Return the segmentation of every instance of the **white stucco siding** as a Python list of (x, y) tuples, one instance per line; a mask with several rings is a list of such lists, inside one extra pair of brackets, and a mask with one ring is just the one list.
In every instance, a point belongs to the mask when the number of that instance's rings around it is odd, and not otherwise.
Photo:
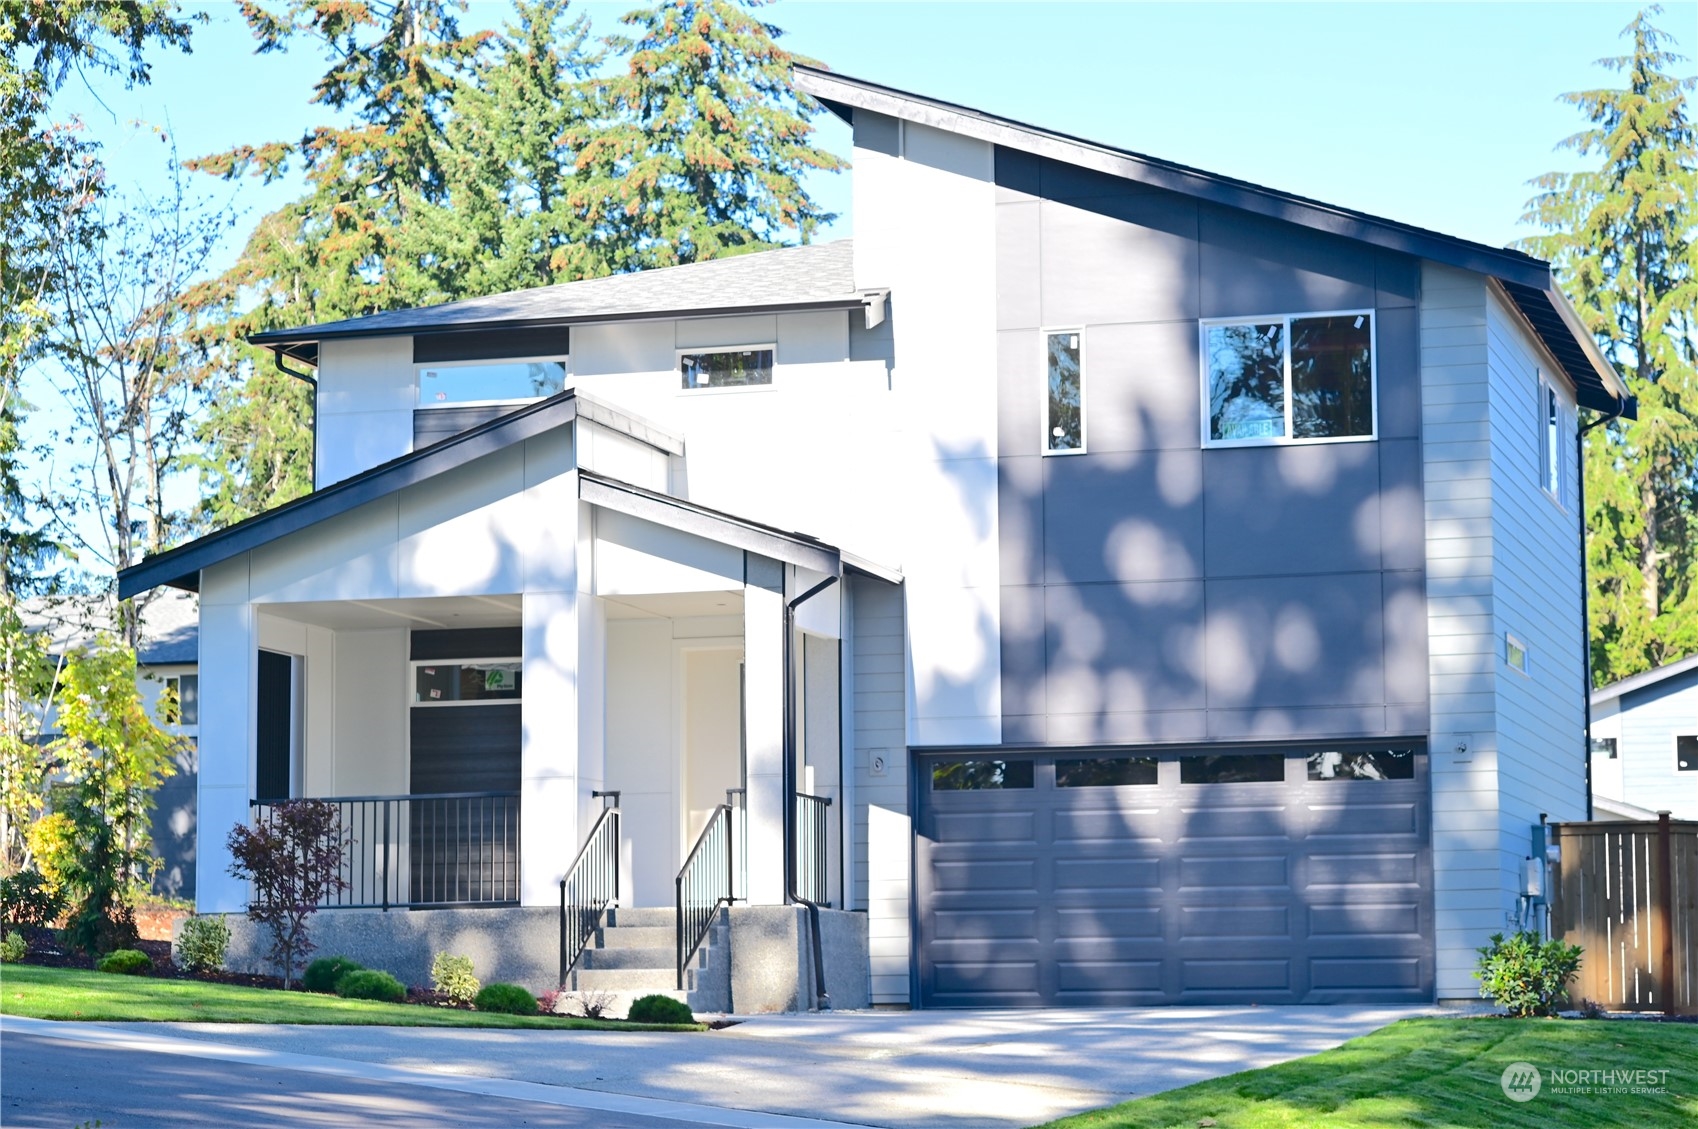
[(912, 745), (997, 743), (1001, 738), (1000, 578), (998, 553), (994, 150), (989, 144), (916, 124), (858, 115), (853, 194), (857, 226), (855, 282), (862, 287), (889, 287), (896, 362), (891, 378), (898, 405), (897, 463), (901, 468), (902, 517), (890, 523), (903, 532), (899, 559), (906, 581), (910, 663), (907, 734)]
[[(1498, 682), (1492, 596), (1492, 470), (1485, 282), (1482, 277), (1428, 263), (1423, 266), (1420, 311), (1422, 414), (1431, 717), (1430, 745), (1437, 993), (1441, 999), (1477, 996), (1478, 984), (1471, 978), (1477, 945), (1503, 924), (1503, 897), (1500, 877), (1496, 697)], [(1465, 755), (1454, 751), (1466, 741)]]
[(320, 345), (317, 396), (316, 488), (322, 488), (409, 452), (412, 447), (412, 413), (416, 403), (411, 336), (326, 341)]
[[(1493, 573), (1500, 823), (1499, 860), (1510, 909), (1519, 886), (1521, 862), (1530, 852), (1530, 829), (1544, 812), (1552, 821), (1585, 819), (1584, 695), (1587, 691), (1583, 657), (1584, 631), (1580, 603), (1580, 526), (1576, 501), (1575, 404), (1565, 377), (1496, 288), (1487, 289), (1487, 354), (1491, 403)], [(1540, 406), (1541, 381), (1557, 391), (1559, 401), (1556, 455), (1560, 485), (1554, 496), (1543, 487), (1541, 453), (1546, 424)], [(1504, 639), (1511, 634), (1527, 649), (1527, 673), (1511, 670), (1504, 656)]]

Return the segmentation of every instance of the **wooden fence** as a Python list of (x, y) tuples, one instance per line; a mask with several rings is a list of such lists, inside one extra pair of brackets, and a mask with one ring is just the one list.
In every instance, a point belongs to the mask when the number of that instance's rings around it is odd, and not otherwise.
[(1590, 1000), (1612, 1010), (1660, 1011), (1672, 1014), (1698, 1014), (1698, 821), (1671, 821), (1666, 811), (1654, 822), (1578, 822), (1553, 825), (1554, 841), (1560, 848), (1560, 861), (1552, 867), (1550, 901), (1552, 934), (1584, 949), (1581, 968), (1570, 995), (1575, 1001)]

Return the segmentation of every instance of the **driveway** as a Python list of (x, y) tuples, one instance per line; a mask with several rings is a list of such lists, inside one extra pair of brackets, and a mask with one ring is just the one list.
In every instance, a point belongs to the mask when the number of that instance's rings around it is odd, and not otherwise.
[(754, 1017), (727, 1029), (701, 1035), (191, 1024), (65, 1025), (107, 1031), (147, 1031), (190, 1055), (223, 1056), (220, 1046), (286, 1054), (295, 1070), (309, 1060), (336, 1065), (373, 1064), (389, 1077), (428, 1076), (433, 1086), (489, 1093), (481, 1079), (502, 1079), (560, 1089), (562, 1104), (599, 1094), (905, 1129), (980, 1126), (1015, 1129), (1117, 1101), (1318, 1052), (1407, 1016), (1432, 1013), (1433, 1009), (1357, 1007), (1234, 1007), (1106, 1010), (863, 1012)]

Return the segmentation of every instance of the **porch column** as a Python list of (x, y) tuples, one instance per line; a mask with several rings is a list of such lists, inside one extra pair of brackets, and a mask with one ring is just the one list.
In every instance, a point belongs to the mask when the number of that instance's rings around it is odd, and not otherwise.
[(258, 647), (255, 612), (249, 601), (248, 559), (245, 555), (203, 572), (200, 603), (199, 662), (201, 693), (198, 753), (196, 840), (196, 909), (203, 913), (241, 913), (247, 906), (248, 884), (229, 875), (230, 857), (225, 841), (234, 825), (249, 821), (248, 800), (254, 795), (252, 777)]
[(526, 592), (522, 596), (522, 697), (523, 725), (520, 797), (520, 902), (526, 906), (558, 905), (560, 879), (573, 860), (580, 844), (578, 778), (577, 592)]
[(755, 905), (780, 905), (785, 901), (783, 758), (783, 565), (748, 554), (744, 598), (744, 673), (748, 859), (748, 901)]

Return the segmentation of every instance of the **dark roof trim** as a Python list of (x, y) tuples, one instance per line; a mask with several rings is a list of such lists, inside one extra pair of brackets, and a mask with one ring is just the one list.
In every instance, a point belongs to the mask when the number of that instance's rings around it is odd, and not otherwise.
[(842, 576), (843, 557), (837, 549), (804, 534), (780, 530), (588, 471), (579, 469), (580, 498), (586, 502), (733, 547), (833, 576)]
[(573, 420), (578, 412), (574, 390), (568, 390), (378, 466), (289, 503), (148, 559), (119, 573), (119, 599), (124, 599), (165, 584), (189, 591), (199, 591), (200, 571), (270, 542), (563, 425)]
[(773, 314), (856, 310), (870, 307), (875, 299), (867, 294), (858, 293), (837, 298), (809, 301), (698, 308), (601, 313), (526, 319), (522, 318), (471, 322), (456, 326), (437, 323), (391, 324), (378, 328), (361, 327), (357, 318), (330, 328), (304, 327), (266, 331), (249, 336), (250, 344), (281, 350), (283, 354), (316, 366), (318, 362), (319, 343), (326, 340), (396, 336), (418, 336), (523, 329), (567, 328), (584, 325)]
[(1592, 692), (1591, 701), (1594, 706), (1649, 687), (1666, 680), (1698, 669), (1698, 653), (1657, 668), (1624, 678)]
[[(856, 107), (922, 124), (1182, 194), (1490, 276), (1522, 291), (1527, 303), (1511, 288), (1512, 297), (1569, 376), (1584, 407), (1632, 416), (1635, 408), (1625, 386), (1555, 287), (1548, 263), (1518, 251), (1493, 247), (1007, 119), (959, 105), (804, 66), (794, 69), (796, 86), (851, 124)], [(1544, 310), (1530, 297), (1541, 294)]]

